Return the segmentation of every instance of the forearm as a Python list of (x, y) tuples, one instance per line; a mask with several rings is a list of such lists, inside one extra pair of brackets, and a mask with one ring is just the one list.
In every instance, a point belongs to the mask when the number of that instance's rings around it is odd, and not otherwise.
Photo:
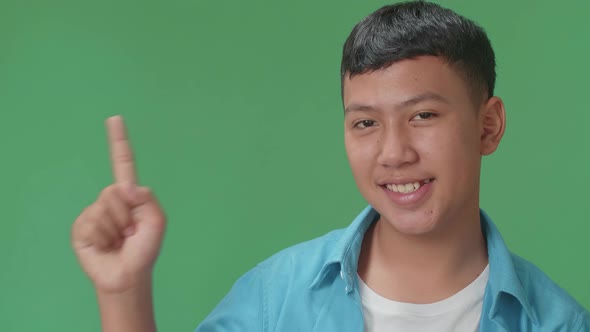
[(153, 308), (152, 295), (152, 286), (150, 281), (143, 282), (138, 287), (123, 293), (106, 293), (97, 291), (97, 297), (99, 306), (103, 332), (156, 332), (156, 327)]

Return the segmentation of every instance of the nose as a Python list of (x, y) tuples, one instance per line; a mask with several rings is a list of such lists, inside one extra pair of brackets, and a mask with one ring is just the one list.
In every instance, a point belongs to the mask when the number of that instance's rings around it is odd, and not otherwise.
[(419, 156), (413, 145), (413, 140), (406, 128), (400, 127), (402, 128), (389, 128), (381, 133), (379, 140), (379, 154), (377, 160), (378, 163), (382, 166), (390, 168), (399, 168), (416, 163), (419, 158)]

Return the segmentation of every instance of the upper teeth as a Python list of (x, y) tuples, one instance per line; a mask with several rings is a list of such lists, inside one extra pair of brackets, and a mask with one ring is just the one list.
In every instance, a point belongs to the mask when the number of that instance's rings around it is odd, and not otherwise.
[[(395, 192), (406, 193), (410, 193), (415, 191), (420, 188), (421, 185), (420, 182), (412, 182), (414, 183), (401, 184), (395, 185), (397, 184), (387, 184), (386, 187), (389, 190)], [(430, 179), (424, 181), (425, 184), (430, 182)]]

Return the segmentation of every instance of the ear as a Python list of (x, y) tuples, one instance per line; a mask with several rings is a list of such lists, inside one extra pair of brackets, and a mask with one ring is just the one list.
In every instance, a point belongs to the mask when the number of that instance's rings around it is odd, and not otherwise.
[(494, 152), (497, 148), (503, 136), (505, 130), (506, 122), (505, 110), (503, 101), (499, 97), (493, 96), (487, 100), (480, 110), (481, 139), (480, 144), (480, 151), (482, 155), (488, 155)]

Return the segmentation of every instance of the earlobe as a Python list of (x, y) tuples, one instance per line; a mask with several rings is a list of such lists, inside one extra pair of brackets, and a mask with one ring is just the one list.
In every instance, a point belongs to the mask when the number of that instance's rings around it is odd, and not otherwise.
[(502, 100), (498, 97), (494, 96), (487, 100), (482, 109), (480, 114), (481, 126), (481, 141), (480, 150), (482, 155), (488, 155), (494, 152), (497, 148), (503, 136), (506, 125), (506, 118), (504, 104)]

